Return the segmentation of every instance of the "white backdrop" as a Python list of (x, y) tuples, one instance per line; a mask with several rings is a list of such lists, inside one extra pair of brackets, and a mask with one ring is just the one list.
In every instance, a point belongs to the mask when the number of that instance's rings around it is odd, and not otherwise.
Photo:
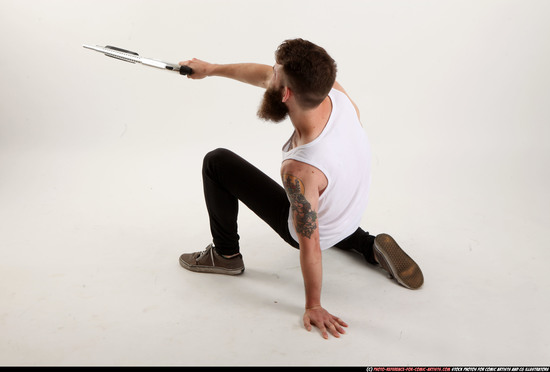
[[(220, 365), (549, 364), (549, 254), (550, 122), (550, 3), (546, 1), (266, 1), (238, 0), (168, 1), (0, 0), (0, 247), (0, 365), (139, 364)], [(427, 280), (421, 291), (407, 291), (389, 282), (383, 274), (337, 250), (326, 251), (323, 300), (327, 308), (351, 324), (343, 339), (325, 341), (301, 327), (303, 292), (297, 256), (247, 210), (242, 210), (240, 224), (246, 273), (238, 278), (196, 275), (178, 267), (178, 254), (203, 249), (210, 239), (200, 177), (202, 156), (214, 147), (230, 147), (278, 180), (281, 145), (291, 133), (291, 123), (265, 124), (254, 116), (263, 93), (260, 89), (217, 78), (192, 81), (177, 75), (109, 59), (83, 48), (82, 44), (114, 45), (175, 63), (195, 57), (217, 63), (254, 62), (273, 64), (273, 51), (286, 38), (302, 37), (324, 46), (339, 64), (338, 80), (357, 103), (374, 150), (373, 186), (362, 227), (374, 234), (389, 231), (422, 266)]]

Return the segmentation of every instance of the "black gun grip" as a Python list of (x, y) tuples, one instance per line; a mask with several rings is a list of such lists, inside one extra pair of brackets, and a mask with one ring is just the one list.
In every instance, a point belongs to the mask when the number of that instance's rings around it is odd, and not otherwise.
[(180, 75), (189, 75), (193, 74), (193, 69), (187, 66), (183, 65), (181, 66), (179, 71)]

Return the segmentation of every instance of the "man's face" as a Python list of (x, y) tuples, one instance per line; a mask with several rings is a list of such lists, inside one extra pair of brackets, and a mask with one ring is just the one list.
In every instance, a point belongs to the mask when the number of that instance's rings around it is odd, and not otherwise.
[(274, 73), (272, 80), (269, 86), (265, 91), (264, 96), (257, 114), (262, 119), (271, 121), (278, 123), (284, 120), (288, 114), (288, 108), (282, 100), (283, 99), (284, 87), (281, 82), (280, 65), (275, 65), (273, 69)]

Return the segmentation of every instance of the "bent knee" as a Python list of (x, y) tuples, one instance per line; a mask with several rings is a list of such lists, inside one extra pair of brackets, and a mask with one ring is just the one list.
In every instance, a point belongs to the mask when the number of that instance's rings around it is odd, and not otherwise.
[(203, 172), (210, 172), (226, 168), (230, 168), (232, 166), (233, 160), (238, 156), (230, 150), (223, 148), (218, 148), (209, 152), (204, 156), (203, 163)]
[(230, 156), (234, 153), (227, 149), (223, 148), (218, 148), (216, 149), (211, 151), (206, 154), (203, 160), (203, 164), (205, 165), (209, 164), (213, 162), (218, 162), (222, 160), (228, 158), (226, 157)]

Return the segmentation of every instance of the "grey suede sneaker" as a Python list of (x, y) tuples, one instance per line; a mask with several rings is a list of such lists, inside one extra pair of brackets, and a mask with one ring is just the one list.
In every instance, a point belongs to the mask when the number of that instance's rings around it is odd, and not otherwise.
[(390, 276), (396, 279), (398, 283), (409, 289), (417, 289), (421, 287), (424, 281), (423, 274), (420, 268), (413, 259), (408, 256), (399, 246), (395, 240), (389, 234), (380, 234), (376, 236), (374, 244), (374, 255), (376, 259), (385, 270), (389, 272)]
[(229, 275), (240, 275), (244, 270), (244, 263), (241, 254), (230, 258), (226, 258), (217, 253), (212, 244), (207, 246), (205, 251), (192, 253), (182, 254), (179, 259), (180, 265), (186, 269), (196, 272), (215, 273)]

